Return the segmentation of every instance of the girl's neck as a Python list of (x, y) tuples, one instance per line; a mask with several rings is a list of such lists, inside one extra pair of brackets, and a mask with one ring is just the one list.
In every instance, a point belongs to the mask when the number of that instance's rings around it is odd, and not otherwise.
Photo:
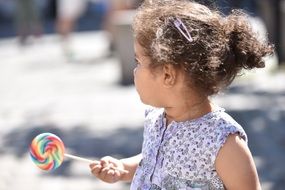
[(166, 107), (165, 110), (165, 115), (167, 122), (167, 124), (171, 123), (172, 121), (176, 121), (178, 122), (196, 119), (212, 111), (212, 106), (209, 99), (207, 98), (205, 98), (193, 103), (186, 102), (184, 105), (173, 107)]

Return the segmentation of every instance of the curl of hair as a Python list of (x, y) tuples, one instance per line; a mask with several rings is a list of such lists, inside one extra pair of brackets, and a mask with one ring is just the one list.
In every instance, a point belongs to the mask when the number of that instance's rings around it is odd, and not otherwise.
[(272, 54), (273, 50), (273, 46), (265, 42), (259, 41), (256, 33), (254, 33), (248, 21), (248, 16), (244, 13), (238, 10), (234, 10), (231, 15), (227, 16), (224, 28), (229, 39), (229, 45), (231, 52), (234, 57), (231, 61), (236, 65), (245, 69), (260, 68), (264, 67), (265, 65), (263, 58), (265, 56)]

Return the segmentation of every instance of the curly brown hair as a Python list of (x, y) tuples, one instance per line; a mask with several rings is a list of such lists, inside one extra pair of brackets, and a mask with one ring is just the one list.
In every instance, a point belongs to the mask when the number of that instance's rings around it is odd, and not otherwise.
[[(273, 54), (273, 46), (264, 40), (260, 40), (249, 24), (248, 15), (235, 9), (230, 15), (225, 16), (216, 10), (212, 10), (205, 6), (195, 2), (184, 0), (146, 0), (139, 9), (134, 19), (133, 26), (134, 35), (136, 40), (143, 48), (146, 55), (150, 58), (153, 65), (172, 64), (184, 69), (190, 81), (206, 95), (209, 96), (217, 93), (222, 89), (230, 84), (242, 69), (246, 69), (261, 68), (265, 66), (264, 61), (264, 57)], [(186, 27), (194, 41), (187, 40), (173, 23), (177, 19), (181, 20)]]

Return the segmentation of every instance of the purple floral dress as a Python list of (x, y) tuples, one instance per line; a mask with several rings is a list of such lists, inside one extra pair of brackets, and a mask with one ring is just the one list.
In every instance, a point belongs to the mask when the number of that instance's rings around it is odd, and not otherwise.
[(167, 127), (164, 111), (163, 109), (152, 108), (146, 112), (146, 118), (144, 126), (144, 140), (142, 150), (142, 159), (135, 173), (131, 186), (131, 190), (221, 190), (225, 188), (215, 169), (214, 163), (218, 152), (225, 142), (229, 134), (238, 133), (247, 143), (247, 137), (245, 132), (237, 122), (220, 108), (197, 119), (181, 122), (171, 122)]

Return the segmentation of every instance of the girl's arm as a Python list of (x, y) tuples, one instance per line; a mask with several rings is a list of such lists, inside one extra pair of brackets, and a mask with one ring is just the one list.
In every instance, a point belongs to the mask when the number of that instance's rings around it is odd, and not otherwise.
[[(103, 181), (110, 183), (114, 183), (118, 181), (131, 181), (133, 177), (137, 167), (142, 158), (141, 154), (132, 157), (119, 160), (115, 158), (108, 156), (107, 156), (103, 158), (99, 161), (94, 161), (94, 163), (90, 164), (91, 173), (95, 176)], [(113, 167), (129, 171), (127, 172), (128, 173), (117, 170), (113, 169), (115, 168)]]
[(234, 134), (229, 136), (226, 142), (219, 152), (215, 162), (215, 166), (218, 173), (227, 189), (232, 190), (261, 190), (261, 188), (258, 176), (254, 162), (250, 151), (246, 143), (238, 134)]
[(127, 181), (131, 181), (138, 166), (138, 165), (142, 158), (142, 155), (140, 154), (137, 155), (129, 158), (121, 159), (122, 164), (123, 162), (124, 168), (125, 170), (129, 171), (129, 173), (124, 175), (122, 179), (120, 180)]

